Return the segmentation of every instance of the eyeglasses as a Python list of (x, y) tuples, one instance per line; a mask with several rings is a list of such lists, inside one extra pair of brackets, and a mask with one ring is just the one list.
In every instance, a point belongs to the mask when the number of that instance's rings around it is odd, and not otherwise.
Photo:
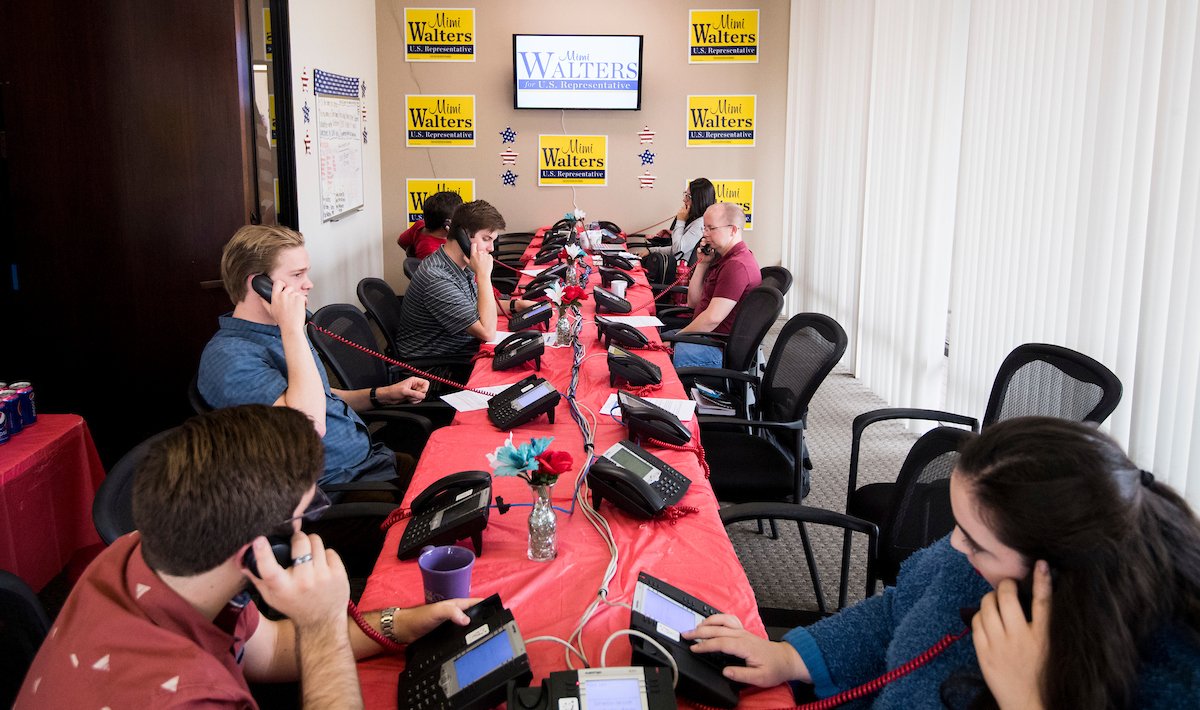
[(691, 200), (691, 196), (689, 192), (684, 192), (683, 195), (683, 199), (690, 202)]
[(729, 224), (723, 225), (713, 226), (703, 225), (702, 228), (703, 233), (708, 234), (713, 232), (718, 229), (725, 227), (732, 227), (735, 225)]
[(291, 530), (293, 521), (299, 520), (303, 522), (314, 522), (320, 518), (324, 513), (331, 506), (331, 502), (327, 495), (317, 486), (314, 495), (309, 504), (301, 515), (295, 516), (284, 521), (280, 526)]

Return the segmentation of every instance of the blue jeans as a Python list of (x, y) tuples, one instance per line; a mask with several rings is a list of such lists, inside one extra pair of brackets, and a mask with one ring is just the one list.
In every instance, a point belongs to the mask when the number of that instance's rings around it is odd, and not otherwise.
[[(673, 363), (676, 368), (689, 367), (705, 367), (720, 368), (723, 364), (723, 351), (717, 347), (687, 343), (673, 343), (674, 350)], [(679, 329), (662, 332), (663, 336), (678, 334)]]

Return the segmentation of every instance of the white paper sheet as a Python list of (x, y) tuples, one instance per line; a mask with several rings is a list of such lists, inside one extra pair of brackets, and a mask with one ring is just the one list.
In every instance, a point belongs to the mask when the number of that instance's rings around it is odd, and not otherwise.
[[(658, 406), (677, 416), (683, 422), (689, 421), (693, 418), (696, 403), (688, 399), (656, 398), (649, 397), (643, 399)], [(601, 415), (608, 415), (619, 409), (618, 395), (614, 392), (602, 406)]]
[(541, 266), (533, 267), (521, 270), (521, 273), (527, 275), (535, 277), (542, 272), (554, 266), (554, 264), (548, 264)]
[(487, 345), (495, 345), (501, 342), (513, 333), (506, 331), (497, 331), (496, 337), (494, 339), (490, 340), (485, 343)]
[[(459, 412), (466, 412), (487, 409), (490, 398), (475, 392), (462, 390), (441, 396), (442, 400), (449, 404)], [(478, 388), (482, 391), (495, 395), (503, 391), (515, 383)]]
[(649, 327), (658, 327), (665, 324), (655, 316), (607, 315), (609, 314), (601, 314), (605, 319), (629, 325), (636, 328)]

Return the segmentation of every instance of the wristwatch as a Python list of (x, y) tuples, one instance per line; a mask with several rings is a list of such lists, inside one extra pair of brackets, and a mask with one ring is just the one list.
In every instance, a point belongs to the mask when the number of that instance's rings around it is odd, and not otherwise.
[(369, 392), (369, 398), (373, 406), (377, 408), (383, 406), (381, 402), (377, 399), (376, 392), (378, 388), (376, 387), (372, 387)]
[(394, 615), (398, 611), (398, 607), (390, 607), (380, 612), (380, 624), (383, 635), (390, 640), (399, 643), (399, 641), (395, 636), (393, 627)]

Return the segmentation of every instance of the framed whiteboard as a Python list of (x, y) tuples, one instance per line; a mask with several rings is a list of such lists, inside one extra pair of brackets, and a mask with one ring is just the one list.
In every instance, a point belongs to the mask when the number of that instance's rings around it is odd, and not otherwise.
[(363, 208), (364, 200), (362, 146), (362, 112), (359, 95), (359, 79), (342, 76), (314, 69), (314, 92), (316, 99), (317, 140), (322, 223), (335, 220)]

